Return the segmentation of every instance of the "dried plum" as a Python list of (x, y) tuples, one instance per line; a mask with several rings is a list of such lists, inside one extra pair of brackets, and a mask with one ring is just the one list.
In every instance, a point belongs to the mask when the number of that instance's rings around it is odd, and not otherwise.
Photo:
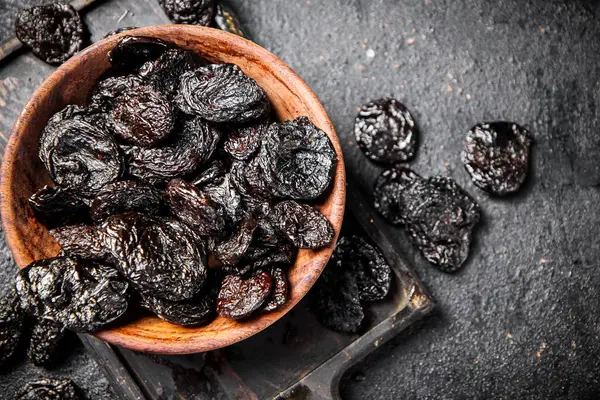
[(334, 236), (334, 230), (327, 218), (317, 210), (308, 205), (298, 203), (292, 200), (289, 200), (278, 203), (274, 206), (269, 218), (276, 230), (289, 239), (289, 241), (299, 248), (315, 249), (332, 244)]
[(91, 108), (96, 110), (107, 111), (112, 110), (114, 101), (123, 93), (131, 90), (141, 85), (143, 81), (141, 77), (134, 74), (118, 76), (108, 77), (99, 81), (91, 94), (89, 102)]
[(180, 85), (181, 76), (187, 72), (197, 68), (205, 63), (201, 58), (194, 53), (177, 48), (166, 50), (157, 60), (149, 61), (143, 64), (138, 71), (139, 75), (144, 78), (152, 85), (171, 99), (179, 89)]
[(86, 219), (88, 210), (88, 206), (72, 192), (59, 186), (50, 186), (46, 185), (30, 197), (29, 203), (38, 221), (46, 225), (51, 227), (63, 224), (67, 224), (81, 221)]
[(200, 118), (195, 118), (184, 122), (181, 132), (174, 132), (174, 138), (154, 148), (145, 148), (137, 146), (130, 146), (125, 149), (126, 157), (128, 161), (128, 172), (133, 176), (151, 183), (166, 183), (172, 179), (192, 173), (203, 163), (211, 157), (219, 142), (221, 135), (220, 131), (208, 124)]
[(245, 279), (239, 276), (227, 275), (223, 280), (217, 299), (217, 311), (220, 316), (233, 319), (242, 319), (247, 317), (260, 308), (268, 298), (271, 292), (273, 281), (273, 277), (267, 272), (261, 271)]
[(286, 275), (284, 271), (280, 268), (273, 268), (271, 272), (273, 279), (273, 288), (269, 298), (267, 302), (263, 308), (263, 311), (268, 312), (274, 311), (284, 305), (287, 301), (289, 297), (289, 287)]
[(407, 212), (404, 200), (407, 193), (410, 193), (410, 189), (416, 185), (422, 183), (423, 179), (410, 169), (404, 168), (393, 168), (383, 172), (376, 181), (374, 188), (374, 208), (389, 221), (394, 224), (405, 224)]
[(70, 379), (42, 379), (26, 384), (16, 398), (18, 400), (81, 400), (82, 398), (78, 393), (77, 387), (75, 385)]
[(138, 27), (132, 26), (128, 26), (126, 27), (120, 27), (110, 31), (105, 34), (103, 38), (107, 38), (124, 32), (135, 29), (139, 28)]
[(103, 220), (111, 215), (118, 214), (130, 211), (138, 211), (150, 214), (154, 214), (158, 212), (162, 205), (162, 192), (154, 187), (143, 182), (131, 181), (119, 181), (106, 185), (99, 193), (92, 202), (90, 209), (90, 213), (93, 220), (97, 222)]
[(117, 68), (122, 72), (136, 72), (145, 62), (157, 59), (168, 49), (172, 47), (171, 44), (160, 39), (151, 37), (135, 36), (122, 36), (108, 54), (109, 59), (112, 65)]
[(227, 163), (221, 159), (213, 160), (193, 178), (192, 183), (194, 186), (201, 187), (208, 184), (215, 183), (225, 176), (228, 171)]
[(274, 265), (284, 266), (285, 265), (292, 265), (295, 259), (298, 248), (289, 243), (282, 243), (276, 246), (266, 246), (251, 244), (246, 251), (242, 259), (235, 270), (235, 274), (240, 275), (246, 274), (248, 272)]
[(23, 44), (31, 48), (35, 55), (46, 62), (52, 64), (61, 64), (83, 48), (85, 39), (84, 26), (78, 13), (71, 5), (59, 2), (25, 9), (17, 14), (15, 25), (16, 36)]
[(214, 256), (225, 265), (233, 266), (237, 264), (249, 247), (252, 240), (254, 231), (257, 226), (257, 221), (253, 218), (250, 217), (243, 220), (230, 237), (224, 240), (215, 242), (212, 251)]
[(80, 224), (61, 227), (54, 229), (50, 231), (51, 236), (55, 239), (65, 253), (71, 256), (75, 256), (88, 259), (97, 260), (104, 260), (109, 257), (109, 253), (105, 246), (104, 239), (101, 231), (94, 226)]
[(512, 122), (493, 122), (476, 124), (467, 134), (462, 155), (462, 160), (475, 185), (487, 192), (494, 195), (502, 196), (517, 192), (527, 177), (529, 165), (529, 156), (532, 137), (528, 130)]
[(246, 160), (256, 153), (260, 146), (263, 138), (266, 134), (269, 127), (269, 122), (260, 122), (251, 125), (234, 129), (229, 133), (227, 139), (224, 144), (225, 151), (234, 158), (240, 160)]
[(128, 302), (126, 291), (128, 287), (127, 283), (122, 281), (117, 271), (107, 266), (90, 261), (67, 257), (57, 257), (33, 262), (19, 272), (16, 282), (16, 287), (19, 294), (21, 307), (27, 312), (41, 318), (51, 319), (63, 325), (69, 329), (80, 332), (92, 332), (100, 329), (123, 315), (127, 308)]
[(215, 296), (203, 293), (189, 300), (179, 302), (175, 302), (153, 297), (144, 297), (141, 305), (149, 310), (165, 321), (174, 324), (184, 326), (199, 326), (208, 324), (216, 317), (216, 301)]
[(371, 160), (391, 165), (413, 159), (415, 154), (418, 132), (411, 114), (405, 106), (393, 98), (383, 98), (368, 103), (361, 108), (355, 121), (354, 131), (357, 143), (366, 156)]
[(27, 356), (35, 365), (42, 366), (48, 366), (52, 365), (57, 356), (56, 352), (59, 345), (65, 334), (65, 329), (63, 325), (52, 320), (46, 319), (39, 319), (35, 324), (32, 331), (29, 346), (27, 350)]
[(20, 341), (24, 327), (24, 316), (20, 308), (20, 302), (16, 291), (12, 288), (0, 301), (0, 366), (12, 356)]
[(220, 1), (217, 2), (212, 24), (213, 26), (222, 30), (239, 36), (248, 38), (249, 37), (242, 27), (240, 20), (236, 14), (229, 6)]
[(220, 236), (224, 234), (225, 228), (225, 208), (220, 204), (214, 201), (203, 192), (191, 184), (181, 179), (176, 179), (169, 182), (165, 191), (165, 198), (173, 215), (180, 220), (190, 226), (199, 236)]
[(226, 225), (229, 227), (233, 227), (240, 221), (243, 216), (243, 204), (242, 199), (233, 182), (231, 174), (226, 174), (226, 175), (203, 187), (203, 191), (207, 194), (210, 199), (223, 206), (225, 210), (226, 220)]
[(178, 24), (189, 24), (205, 26), (209, 25), (213, 17), (215, 10), (215, 0), (159, 0), (159, 3), (165, 12), (172, 21)]
[(268, 201), (274, 197), (274, 186), (273, 178), (270, 172), (270, 168), (271, 159), (264, 156), (259, 155), (247, 161), (236, 160), (232, 163), (230, 173), (234, 184), (239, 193), (247, 199), (264, 200)]
[(181, 77), (180, 90), (176, 99), (180, 109), (187, 114), (199, 116), (209, 121), (220, 123), (243, 123), (265, 116), (269, 110), (269, 102), (265, 92), (254, 79), (247, 76), (236, 64), (211, 64), (186, 73)]

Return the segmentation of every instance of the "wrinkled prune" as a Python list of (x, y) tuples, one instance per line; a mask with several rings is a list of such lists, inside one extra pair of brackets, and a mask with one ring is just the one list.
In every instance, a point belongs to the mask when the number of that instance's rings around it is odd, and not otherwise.
[(223, 280), (217, 299), (217, 311), (220, 316), (233, 319), (242, 319), (249, 316), (263, 305), (268, 298), (271, 292), (273, 281), (272, 275), (264, 271), (260, 271), (250, 277), (245, 279), (239, 276), (227, 275)]
[(181, 179), (176, 179), (169, 182), (165, 191), (165, 198), (173, 215), (180, 220), (188, 225), (200, 236), (220, 236), (224, 234), (225, 228), (225, 208), (220, 204), (214, 201), (203, 192), (191, 184)]
[(421, 183), (423, 179), (411, 170), (406, 168), (395, 168), (384, 171), (376, 181), (374, 188), (374, 207), (380, 213), (389, 221), (394, 224), (406, 224), (406, 213), (404, 200), (407, 193), (410, 193), (410, 189), (416, 185)]
[(267, 302), (263, 308), (263, 311), (268, 312), (274, 311), (282, 306), (287, 302), (289, 294), (288, 293), (288, 283), (286, 275), (284, 271), (280, 268), (273, 268), (271, 272), (273, 279), (273, 288), (269, 298)]
[(27, 312), (41, 318), (51, 319), (63, 325), (69, 329), (80, 332), (92, 332), (100, 329), (123, 315), (127, 308), (128, 301), (126, 292), (128, 287), (127, 283), (122, 281), (117, 271), (107, 266), (90, 261), (66, 257), (57, 257), (33, 262), (19, 272), (16, 282), (16, 287), (19, 294), (21, 307)]
[(367, 103), (361, 108), (355, 122), (354, 130), (357, 143), (366, 156), (374, 161), (393, 165), (400, 162), (404, 162), (414, 158), (418, 133), (411, 115), (407, 108), (395, 99), (389, 98), (384, 98)]
[(229, 6), (225, 5), (222, 1), (218, 1), (216, 7), (212, 25), (224, 31), (235, 34), (239, 36), (248, 38), (249, 36), (244, 31), (237, 15)]
[(240, 160), (246, 160), (256, 153), (259, 148), (263, 138), (266, 134), (269, 126), (269, 124), (265, 122), (261, 122), (247, 126), (235, 129), (229, 132), (227, 139), (224, 144), (224, 150), (234, 158)]
[(298, 203), (292, 200), (288, 200), (276, 204), (268, 218), (278, 232), (288, 238), (291, 243), (300, 248), (315, 249), (331, 244), (334, 237), (334, 230), (327, 218), (317, 210), (308, 205)]
[(239, 275), (245, 274), (249, 271), (253, 271), (273, 265), (292, 265), (295, 259), (297, 252), (297, 247), (289, 243), (282, 243), (276, 246), (264, 246), (251, 244), (245, 253), (239, 264), (234, 271)]
[(202, 187), (208, 184), (215, 183), (225, 176), (228, 171), (227, 164), (224, 160), (220, 159), (215, 159), (197, 174), (192, 181), (193, 186)]
[(229, 228), (235, 226), (243, 216), (243, 203), (240, 195), (236, 189), (230, 174), (226, 174), (223, 178), (218, 179), (211, 183), (204, 186), (203, 190), (213, 201), (224, 206), (226, 218), (226, 224)]
[(110, 255), (105, 246), (104, 239), (101, 231), (96, 226), (84, 225), (79, 224), (61, 227), (54, 229), (50, 231), (51, 236), (55, 239), (65, 253), (71, 256), (75, 256), (88, 259), (97, 260), (105, 260)]
[(198, 326), (205, 325), (211, 322), (216, 315), (216, 300), (214, 296), (203, 293), (189, 300), (179, 302), (175, 302), (153, 297), (146, 297), (142, 299), (142, 306), (149, 310), (165, 321), (174, 324), (184, 326)]
[(97, 222), (103, 220), (110, 215), (119, 214), (130, 211), (138, 211), (153, 214), (157, 213), (162, 204), (162, 195), (161, 191), (143, 182), (135, 181), (119, 181), (107, 185), (102, 189), (92, 202), (90, 209), (90, 213), (93, 220)]
[(69, 379), (41, 379), (36, 381), (28, 383), (21, 391), (16, 398), (18, 400), (78, 400), (83, 399), (79, 396), (77, 388), (73, 382)]
[(474, 183), (480, 188), (491, 194), (502, 196), (517, 192), (527, 177), (529, 165), (529, 155), (532, 138), (528, 130), (512, 122), (492, 122), (475, 125), (467, 134), (462, 155), (462, 160)]
[(265, 156), (259, 155), (247, 161), (242, 161), (238, 160), (232, 163), (230, 173), (234, 184), (239, 193), (243, 195), (245, 198), (261, 200), (270, 200), (274, 195), (274, 184), (273, 177), (270, 172), (270, 164), (271, 160)]
[(247, 76), (236, 64), (211, 64), (186, 73), (181, 77), (180, 90), (177, 97), (177, 103), (181, 110), (187, 114), (199, 116), (207, 120), (218, 123), (242, 123), (259, 118), (266, 115), (269, 109), (269, 102), (265, 92), (254, 79)]
[(18, 13), (15, 24), (16, 36), (22, 43), (31, 48), (35, 55), (46, 62), (52, 64), (61, 64), (83, 48), (84, 40), (84, 26), (78, 13), (71, 5), (60, 2), (24, 9)]
[(140, 68), (138, 72), (140, 76), (147, 79), (149, 83), (165, 94), (171, 99), (179, 89), (180, 85), (181, 76), (187, 72), (197, 68), (205, 63), (201, 58), (194, 53), (176, 48), (165, 51), (158, 59), (144, 63)]
[(131, 74), (132, 75), (114, 76), (100, 80), (90, 96), (89, 104), (92, 109), (104, 111), (110, 111), (113, 107), (113, 102), (124, 92), (129, 91), (141, 85), (143, 81), (142, 78), (137, 75)]
[(56, 357), (56, 351), (65, 334), (65, 329), (63, 325), (54, 321), (47, 319), (38, 319), (35, 324), (32, 331), (29, 346), (27, 350), (27, 356), (35, 365), (42, 366), (48, 366), (52, 365)]
[(205, 26), (209, 26), (215, 11), (215, 0), (159, 0), (159, 3), (172, 21), (179, 24), (189, 24)]
[(132, 26), (128, 26), (126, 27), (120, 27), (110, 31), (105, 34), (103, 38), (107, 38), (124, 32), (135, 29), (139, 28), (138, 27)]
[(72, 114), (71, 109), (67, 108), (52, 117), (42, 132), (39, 148), (39, 158), (44, 164), (53, 182), (62, 187), (76, 191), (80, 195), (88, 197), (93, 196), (105, 185), (119, 178), (123, 171), (123, 160), (118, 146), (113, 137), (103, 130), (82, 118)]
[(257, 226), (257, 221), (253, 218), (250, 217), (243, 220), (230, 237), (224, 240), (215, 242), (212, 251), (213, 255), (225, 265), (233, 266), (237, 264), (249, 247), (252, 240), (254, 231)]
[(161, 56), (165, 51), (171, 47), (169, 43), (157, 38), (138, 36), (122, 36), (108, 54), (109, 59), (112, 65), (124, 72), (136, 72), (145, 62), (154, 60)]
[(200, 118), (195, 118), (184, 122), (181, 132), (174, 132), (174, 138), (154, 148), (144, 148), (136, 146), (131, 146), (125, 149), (126, 157), (128, 161), (128, 172), (133, 176), (151, 183), (166, 183), (172, 179), (192, 173), (203, 163), (211, 157), (219, 142), (221, 134), (215, 127), (209, 125)]
[(24, 327), (24, 315), (20, 308), (20, 302), (16, 291), (12, 288), (0, 301), (0, 366), (12, 356), (20, 341)]
[(50, 227), (56, 226), (62, 224), (67, 224), (81, 221), (86, 219), (88, 207), (83, 201), (70, 191), (59, 186), (50, 186), (46, 185), (30, 197), (29, 203), (34, 212), (37, 220)]
[(124, 91), (115, 101), (111, 114), (111, 127), (115, 135), (124, 142), (143, 147), (151, 147), (168, 137), (174, 127), (175, 119), (173, 107), (165, 95), (148, 85), (143, 85)]

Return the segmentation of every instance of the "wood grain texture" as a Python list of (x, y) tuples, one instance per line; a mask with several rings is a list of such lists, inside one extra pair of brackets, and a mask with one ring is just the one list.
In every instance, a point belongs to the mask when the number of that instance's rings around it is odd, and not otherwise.
[[(3, 161), (0, 186), (2, 218), (8, 244), (18, 266), (22, 268), (37, 259), (55, 256), (59, 248), (42, 225), (35, 220), (27, 200), (35, 190), (50, 181), (36, 154), (40, 134), (49, 117), (69, 104), (82, 104), (96, 81), (109, 67), (107, 53), (118, 39), (120, 35), (100, 41), (69, 60), (46, 79), (27, 104), (14, 126)], [(208, 28), (178, 25), (165, 25), (138, 29), (126, 34), (163, 38), (212, 61), (234, 63), (261, 85), (268, 94), (278, 119), (285, 120), (305, 115), (328, 135), (338, 156), (338, 162), (331, 188), (317, 207), (331, 222), (338, 237), (343, 217), (345, 201), (345, 171), (341, 148), (330, 119), (316, 96), (301, 78), (274, 55), (257, 45), (234, 35)], [(233, 321), (219, 317), (207, 327), (187, 328), (169, 324), (155, 317), (143, 317), (127, 324), (96, 333), (98, 337), (110, 343), (135, 350), (156, 353), (183, 354), (213, 350), (238, 342), (259, 332), (279, 319), (301, 300), (318, 278), (332, 253), (333, 245), (316, 251), (301, 250), (289, 274), (291, 289), (290, 301), (279, 310), (242, 322)]]

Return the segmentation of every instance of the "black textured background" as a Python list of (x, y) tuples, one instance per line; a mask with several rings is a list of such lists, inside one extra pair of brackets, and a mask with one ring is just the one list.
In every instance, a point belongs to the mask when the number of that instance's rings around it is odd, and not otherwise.
[[(379, 349), (350, 373), (341, 390), (345, 399), (579, 398), (596, 398), (600, 390), (600, 328), (599, 215), (600, 151), (599, 113), (600, 97), (600, 6), (596, 0), (490, 0), (233, 0), (256, 41), (279, 56), (304, 78), (325, 104), (343, 144), (347, 167), (357, 175), (363, 187), (348, 189), (369, 191), (380, 169), (367, 161), (353, 143), (352, 128), (356, 107), (373, 98), (394, 95), (411, 109), (422, 132), (417, 160), (409, 165), (422, 175), (444, 174), (452, 176), (480, 202), (484, 215), (470, 259), (462, 272), (447, 276), (426, 263), (411, 245), (405, 233), (398, 228), (397, 241), (439, 304), (436, 314), (410, 333)], [(466, 131), (477, 122), (497, 119), (513, 120), (528, 127), (536, 138), (531, 176), (525, 189), (517, 197), (493, 200), (473, 186), (460, 162), (460, 148)], [(157, 24), (165, 19), (154, 0), (107, 0), (87, 13), (86, 18), (94, 41), (116, 26)], [(44, 67), (28, 53), (0, 66), (0, 79), (17, 85), (8, 95), (0, 89), (0, 97), (15, 96), (23, 103), (51, 67)], [(90, 360), (79, 351), (61, 373), (90, 378), (99, 399), (104, 384)], [(0, 108), (0, 134), (7, 135), (19, 110)], [(0, 375), (0, 390), (13, 385), (13, 380), (34, 373), (24, 367), (10, 375)], [(8, 280), (6, 270), (12, 268), (5, 256), (1, 279)], [(117, 22), (127, 9), (132, 10)]]

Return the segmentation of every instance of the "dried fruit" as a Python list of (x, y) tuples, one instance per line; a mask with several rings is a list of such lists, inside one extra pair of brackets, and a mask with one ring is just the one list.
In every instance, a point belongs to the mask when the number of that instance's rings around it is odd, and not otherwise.
[(128, 180), (130, 181), (119, 181), (105, 186), (94, 199), (91, 205), (90, 212), (92, 219), (97, 222), (103, 220), (111, 215), (119, 214), (130, 211), (138, 211), (150, 214), (154, 214), (158, 212), (162, 205), (162, 192), (159, 190), (143, 182)]
[(379, 212), (389, 221), (394, 224), (406, 224), (406, 216), (408, 212), (404, 203), (405, 197), (415, 185), (419, 184), (424, 180), (411, 170), (406, 168), (393, 168), (383, 172), (376, 181), (374, 188), (374, 207)]
[(301, 204), (291, 200), (287, 200), (276, 204), (268, 218), (278, 232), (286, 237), (291, 243), (300, 248), (315, 249), (331, 244), (334, 238), (334, 231), (329, 221), (317, 210), (306, 204)]
[(72, 192), (59, 186), (50, 186), (46, 185), (31, 196), (29, 202), (37, 220), (50, 227), (82, 221), (87, 218), (88, 206)]
[(29, 346), (27, 350), (27, 356), (35, 365), (42, 366), (51, 366), (55, 360), (57, 355), (56, 352), (59, 345), (65, 334), (65, 329), (63, 325), (54, 321), (47, 319), (38, 319), (35, 324), (32, 331)]
[(83, 48), (85, 37), (83, 23), (78, 13), (71, 5), (59, 2), (49, 4), (21, 10), (17, 15), (15, 26), (16, 37), (24, 44), (29, 47), (37, 57), (50, 64), (61, 64)]
[(113, 108), (115, 100), (122, 94), (125, 92), (130, 91), (144, 83), (141, 77), (135, 74), (130, 75), (112, 76), (100, 80), (94, 89), (90, 97), (89, 103), (91, 109), (103, 111), (109, 111)]
[(226, 220), (226, 226), (230, 229), (236, 226), (243, 216), (243, 207), (244, 205), (241, 197), (233, 183), (230, 173), (226, 175), (207, 185), (203, 186), (203, 190), (210, 199), (224, 207)]
[(207, 63), (194, 53), (177, 48), (166, 50), (160, 57), (155, 60), (144, 63), (138, 71), (139, 75), (144, 78), (152, 85), (171, 99), (179, 91), (181, 76), (185, 73)]
[(123, 73), (129, 73), (136, 72), (145, 62), (154, 60), (161, 56), (166, 50), (172, 47), (169, 43), (157, 38), (138, 36), (122, 36), (108, 54), (108, 57), (112, 65)]
[(236, 270), (236, 274), (242, 275), (247, 273), (249, 271), (254, 271), (261, 268), (265, 268), (272, 265), (292, 265), (295, 259), (298, 248), (289, 243), (282, 243), (276, 246), (267, 246), (255, 244), (251, 244), (246, 251)]
[(51, 236), (55, 239), (62, 249), (67, 255), (72, 256), (95, 260), (105, 260), (109, 259), (110, 254), (105, 246), (103, 232), (93, 225), (73, 225), (56, 228), (50, 231)]
[(409, 161), (414, 158), (418, 133), (413, 119), (407, 108), (395, 99), (389, 98), (382, 98), (368, 103), (361, 108), (355, 122), (354, 130), (357, 143), (366, 156), (374, 161), (392, 165), (401, 162)]
[(227, 164), (225, 160), (219, 159), (214, 159), (192, 179), (192, 185), (202, 188), (203, 186), (208, 184), (220, 182), (223, 177), (227, 174), (228, 170)]
[(224, 31), (248, 38), (248, 35), (244, 31), (240, 22), (240, 20), (234, 11), (228, 6), (221, 1), (218, 1), (216, 7), (212, 25)]
[(78, 394), (78, 390), (74, 383), (69, 379), (53, 379), (47, 378), (28, 383), (20, 392), (16, 399), (19, 400), (80, 400), (83, 398)]
[(289, 290), (287, 278), (285, 272), (280, 268), (274, 268), (270, 271), (273, 278), (273, 288), (269, 298), (266, 304), (263, 308), (263, 311), (268, 312), (274, 311), (284, 305), (287, 301), (289, 297)]
[(269, 296), (272, 287), (273, 279), (271, 275), (263, 270), (245, 279), (239, 276), (227, 275), (223, 280), (222, 285), (217, 298), (217, 310), (218, 314), (224, 317), (235, 319), (242, 319), (249, 316), (263, 305)]
[(183, 326), (198, 326), (205, 325), (211, 322), (216, 315), (216, 303), (215, 296), (203, 293), (189, 300), (179, 302), (175, 302), (153, 297), (146, 297), (142, 299), (142, 306), (150, 310), (160, 318), (170, 323)]
[(20, 308), (20, 302), (16, 291), (12, 288), (0, 301), (0, 366), (12, 356), (20, 341), (24, 327), (24, 316)]
[(527, 177), (529, 165), (529, 155), (532, 138), (528, 130), (512, 122), (492, 122), (475, 125), (467, 134), (462, 155), (462, 160), (474, 183), (480, 188), (491, 194), (502, 196), (517, 192)]
[(215, 11), (215, 0), (159, 0), (159, 3), (171, 20), (172, 21), (179, 24), (189, 24), (205, 26), (209, 26)]
[(256, 153), (260, 146), (264, 136), (265, 136), (269, 127), (269, 123), (262, 121), (251, 125), (234, 129), (229, 133), (227, 139), (224, 144), (225, 151), (234, 158), (240, 160), (246, 160)]
[(250, 217), (243, 220), (230, 237), (224, 240), (215, 243), (212, 249), (213, 255), (225, 265), (233, 266), (237, 264), (247, 250), (251, 243), (254, 231), (257, 225), (257, 222), (254, 218)]

